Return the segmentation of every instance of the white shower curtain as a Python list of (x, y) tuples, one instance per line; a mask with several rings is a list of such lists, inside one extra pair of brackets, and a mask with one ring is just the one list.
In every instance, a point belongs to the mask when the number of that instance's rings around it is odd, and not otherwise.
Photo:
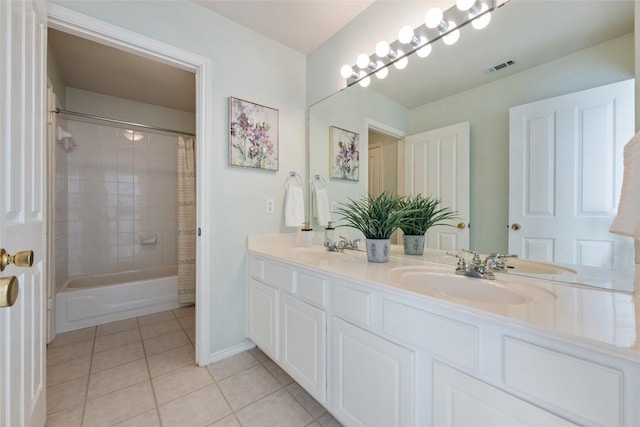
[(193, 138), (187, 138), (179, 137), (177, 162), (178, 166), (177, 210), (178, 226), (177, 246), (178, 276), (178, 302), (185, 303), (195, 303), (196, 251), (196, 181), (195, 158), (195, 142)]

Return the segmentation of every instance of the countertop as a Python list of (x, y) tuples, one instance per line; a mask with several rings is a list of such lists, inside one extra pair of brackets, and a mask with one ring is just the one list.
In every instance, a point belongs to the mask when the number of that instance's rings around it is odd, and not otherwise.
[(274, 235), (250, 236), (248, 244), (249, 253), (279, 261), (291, 263), (308, 269), (358, 282), (362, 282), (391, 291), (407, 293), (433, 303), (526, 327), (536, 332), (571, 340), (617, 354), (621, 357), (640, 362), (640, 294), (634, 293), (618, 292), (552, 281), (521, 277), (505, 273), (496, 273), (496, 281), (490, 283), (530, 297), (521, 301), (494, 302), (488, 294), (486, 298), (472, 299), (456, 298), (441, 291), (407, 279), (403, 274), (426, 268), (431, 270), (434, 278), (452, 276), (481, 284), (484, 280), (454, 275), (456, 260), (441, 251), (425, 250), (425, 256), (404, 256), (402, 247), (393, 245), (389, 263), (368, 263), (365, 252), (348, 250), (341, 253), (327, 252), (320, 244), (305, 248), (295, 246), (295, 239), (286, 235)]

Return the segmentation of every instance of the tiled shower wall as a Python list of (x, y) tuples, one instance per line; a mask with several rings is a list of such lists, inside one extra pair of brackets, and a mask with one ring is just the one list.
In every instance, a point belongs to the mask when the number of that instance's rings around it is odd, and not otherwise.
[[(67, 190), (68, 172), (68, 156), (61, 145), (53, 141), (53, 145), (55, 156), (55, 279), (56, 289), (62, 288), (68, 277), (68, 249), (67, 245), (68, 225), (68, 194)], [(54, 130), (58, 125), (67, 130), (67, 120), (56, 117), (54, 123)]]
[[(176, 265), (177, 247), (176, 233), (177, 227), (176, 189), (177, 185), (177, 136), (127, 130), (115, 127), (77, 121), (68, 120), (68, 131), (72, 133), (77, 147), (68, 154), (68, 232), (67, 236), (69, 276), (73, 276), (143, 269), (157, 266)], [(154, 237), (158, 240), (155, 244), (141, 244), (141, 240)]]

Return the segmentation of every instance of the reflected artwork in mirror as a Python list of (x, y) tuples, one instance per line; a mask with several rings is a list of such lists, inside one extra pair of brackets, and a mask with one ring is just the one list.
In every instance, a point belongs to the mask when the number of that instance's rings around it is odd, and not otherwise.
[[(433, 43), (433, 50), (428, 58), (410, 57), (409, 65), (401, 71), (393, 69), (384, 80), (372, 78), (369, 87), (350, 86), (310, 107), (309, 118), (308, 163), (310, 176), (326, 171), (331, 155), (327, 140), (327, 130), (333, 126), (360, 134), (359, 181), (329, 179), (327, 185), (330, 203), (340, 203), (367, 194), (369, 186), (369, 131), (375, 130), (401, 142), (397, 151), (398, 193), (412, 194), (406, 185), (418, 173), (403, 167), (408, 154), (403, 151), (404, 138), (463, 122), (470, 123), (469, 203), (470, 207), (469, 247), (482, 253), (522, 253), (522, 248), (510, 248), (510, 233), (514, 233), (509, 212), (515, 190), (510, 180), (510, 127), (510, 110), (515, 107), (631, 80), (634, 76), (634, 1), (599, 1), (579, 2), (558, 0), (550, 8), (548, 2), (512, 1), (493, 12), (491, 24), (481, 32), (465, 27), (456, 46), (446, 46), (440, 41)], [(555, 261), (552, 247), (542, 259), (532, 249), (524, 259), (561, 264), (562, 275), (538, 275), (520, 267), (521, 274), (625, 291), (633, 291), (633, 240), (622, 242), (625, 253), (604, 265), (585, 265)], [(613, 196), (603, 216), (615, 215), (621, 182), (618, 170), (609, 178)], [(634, 134), (632, 129), (623, 131), (624, 143), (616, 142), (608, 156), (621, 156), (623, 144)], [(593, 108), (586, 108), (576, 112), (587, 125)], [(552, 159), (555, 175), (561, 175), (565, 169), (560, 160)], [(633, 102), (617, 114), (634, 115)], [(551, 205), (572, 195), (563, 193), (554, 195)], [(562, 234), (550, 230), (549, 241), (560, 239)], [(592, 163), (591, 170), (606, 167)], [(540, 176), (536, 170), (530, 170), (531, 177)], [(507, 62), (513, 63), (508, 67), (494, 67)], [(582, 188), (581, 194), (588, 194), (590, 188)], [(530, 147), (530, 155), (540, 152)], [(576, 144), (575, 151), (583, 149)]]

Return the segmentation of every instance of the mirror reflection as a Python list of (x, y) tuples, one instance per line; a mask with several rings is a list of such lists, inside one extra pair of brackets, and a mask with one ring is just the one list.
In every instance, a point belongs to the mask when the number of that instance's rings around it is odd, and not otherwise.
[[(607, 232), (615, 213), (621, 184), (622, 147), (634, 133), (634, 66), (633, 1), (552, 2), (512, 1), (493, 13), (492, 23), (482, 31), (464, 28), (459, 42), (451, 47), (435, 41), (430, 57), (411, 56), (404, 71), (391, 67), (385, 80), (372, 78), (370, 87), (351, 86), (312, 106), (309, 115), (309, 175), (325, 179), (330, 206), (380, 190), (409, 194), (435, 194), (448, 206), (460, 213), (454, 227), (446, 227), (447, 238), (428, 239), (427, 247), (450, 249), (470, 248), (483, 253), (516, 253), (527, 260), (552, 262), (564, 267), (548, 278), (628, 291), (633, 291), (634, 241)], [(359, 135), (359, 181), (331, 178), (330, 127), (337, 127)], [(315, 217), (310, 220), (315, 229), (321, 229)], [(541, 219), (559, 219), (563, 221), (540, 223)], [(577, 129), (576, 134), (567, 134), (565, 129)], [(341, 219), (332, 212), (333, 221)]]

